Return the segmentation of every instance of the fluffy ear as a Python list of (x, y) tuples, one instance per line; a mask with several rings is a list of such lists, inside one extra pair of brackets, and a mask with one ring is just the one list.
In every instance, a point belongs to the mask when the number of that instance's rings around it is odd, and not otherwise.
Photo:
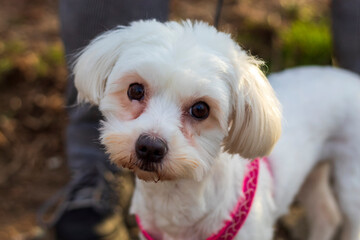
[(107, 79), (120, 54), (122, 46), (122, 34), (125, 29), (121, 28), (104, 33), (96, 38), (84, 49), (79, 53), (74, 65), (74, 77), (75, 85), (78, 91), (78, 101), (89, 102), (98, 105), (103, 96)]
[(237, 52), (236, 60), (234, 60), (234, 79), (232, 79), (232, 89), (233, 110), (230, 119), (230, 127), (228, 135), (224, 141), (225, 150), (231, 153), (237, 153), (246, 158), (253, 158), (268, 155), (277, 141), (281, 134), (281, 114), (280, 105), (271, 86), (265, 76), (259, 68), (260, 62), (249, 56), (244, 52), (239, 49)]

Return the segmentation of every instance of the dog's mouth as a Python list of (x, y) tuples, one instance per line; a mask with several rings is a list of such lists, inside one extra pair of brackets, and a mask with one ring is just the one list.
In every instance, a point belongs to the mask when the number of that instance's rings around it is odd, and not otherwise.
[(140, 160), (139, 162), (138, 160), (139, 163), (134, 164), (140, 169), (147, 172), (158, 172), (160, 168), (161, 164), (155, 163), (147, 163)]
[(154, 162), (148, 162), (141, 159), (137, 158), (135, 154), (130, 154), (130, 155), (115, 159), (110, 157), (113, 163), (120, 167), (126, 168), (134, 172), (135, 175), (140, 179), (144, 181), (151, 181), (155, 182), (164, 181), (172, 181), (178, 179), (189, 178), (193, 178), (193, 176), (188, 174), (192, 172), (187, 170), (195, 169), (197, 166), (195, 161), (183, 158), (183, 162), (189, 162), (193, 165), (187, 168), (181, 168), (181, 164), (180, 167), (175, 166), (171, 166), (168, 161)]
[(133, 166), (136, 166), (132, 169), (138, 178), (143, 180), (146, 181), (152, 181), (157, 182), (163, 180), (164, 180), (163, 172), (161, 167), (162, 165), (158, 163), (145, 163), (140, 160)]
[[(117, 163), (123, 167), (133, 171), (139, 178), (147, 181), (152, 180), (156, 182), (162, 179), (163, 165), (160, 161), (160, 163), (149, 162), (139, 159), (135, 156), (131, 155), (127, 161), (123, 161), (126, 159), (122, 159), (122, 161), (118, 161)], [(141, 172), (141, 174), (137, 173)]]

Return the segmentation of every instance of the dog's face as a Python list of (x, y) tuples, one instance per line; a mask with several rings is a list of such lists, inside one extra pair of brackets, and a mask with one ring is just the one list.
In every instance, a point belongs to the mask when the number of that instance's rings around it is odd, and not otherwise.
[(80, 100), (85, 100), (98, 105), (105, 118), (101, 132), (101, 139), (114, 163), (133, 170), (139, 178), (147, 181), (170, 180), (188, 178), (200, 181), (211, 168), (221, 150), (239, 154), (246, 158), (250, 158), (267, 154), (271, 149), (280, 135), (280, 113), (278, 103), (268, 82), (257, 66), (256, 61), (247, 55), (225, 33), (219, 33), (213, 28), (203, 23), (192, 24), (188, 22), (182, 24), (171, 22), (164, 24), (153, 21), (134, 22), (130, 27), (118, 29), (107, 33), (97, 38), (82, 52), (75, 65), (74, 72)]

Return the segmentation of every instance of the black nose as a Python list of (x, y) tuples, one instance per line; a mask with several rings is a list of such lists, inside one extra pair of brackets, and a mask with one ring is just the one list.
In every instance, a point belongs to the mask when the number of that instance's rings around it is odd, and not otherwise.
[(140, 135), (135, 145), (135, 150), (137, 158), (143, 161), (155, 163), (159, 163), (163, 159), (166, 154), (168, 150), (168, 149), (167, 145), (165, 141), (157, 137), (152, 136), (147, 134), (143, 134), (141, 135)]

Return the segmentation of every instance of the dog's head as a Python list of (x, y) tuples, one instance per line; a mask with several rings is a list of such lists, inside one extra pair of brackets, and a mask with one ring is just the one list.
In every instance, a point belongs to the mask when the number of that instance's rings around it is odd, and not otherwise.
[(98, 105), (105, 118), (101, 132), (101, 139), (114, 163), (133, 170), (139, 178), (147, 181), (168, 180), (187, 178), (201, 180), (211, 167), (221, 151), (240, 154), (243, 158), (251, 158), (268, 154), (280, 135), (280, 112), (278, 102), (269, 83), (258, 67), (259, 62), (245, 53), (231, 38), (228, 34), (222, 33), (204, 23), (182, 22), (184, 23), (169, 22), (164, 24), (154, 21), (138, 21), (129, 26), (110, 31), (100, 36), (81, 52), (74, 68), (75, 84), (79, 92), (79, 99)]

